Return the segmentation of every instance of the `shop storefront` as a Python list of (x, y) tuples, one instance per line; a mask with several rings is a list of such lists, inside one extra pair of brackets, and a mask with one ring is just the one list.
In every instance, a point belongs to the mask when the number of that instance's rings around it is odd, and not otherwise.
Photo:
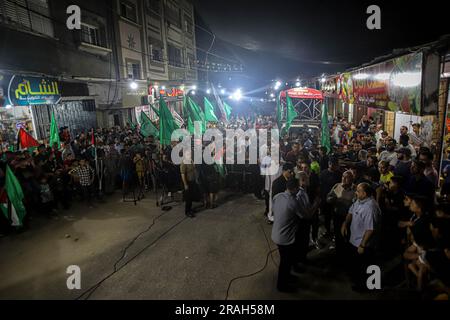
[(122, 88), (122, 97), (123, 95), (122, 104), (123, 107), (109, 110), (108, 126), (124, 126), (130, 123), (137, 123), (136, 110), (145, 106), (148, 108), (150, 103), (149, 98), (149, 89), (146, 82), (137, 82), (137, 81), (132, 83), (134, 85), (128, 84)]
[(438, 110), (437, 99), (433, 99), (438, 90), (439, 56), (433, 53), (416, 52), (416, 53), (408, 54), (350, 72), (346, 72), (329, 78), (324, 83), (322, 87), (325, 96), (342, 102), (342, 107), (336, 107), (339, 105), (334, 101), (328, 106), (335, 106), (334, 116), (340, 114), (352, 124), (358, 125), (362, 117), (366, 115), (373, 118), (374, 122), (382, 125), (383, 129), (396, 139), (399, 134), (400, 126), (406, 126), (412, 131), (412, 123), (420, 123), (422, 128), (422, 134), (426, 139), (427, 143), (431, 145), (433, 138), (433, 128), (438, 122)]
[(37, 139), (42, 140), (48, 138), (52, 112), (54, 114), (59, 127), (67, 127), (72, 136), (96, 126), (95, 101), (89, 97), (89, 92), (85, 83), (60, 81), (55, 78), (13, 74), (0, 74), (0, 81), (0, 122), (2, 134), (2, 140), (14, 143), (19, 128), (24, 128)]
[(179, 114), (182, 115), (183, 106), (184, 88), (183, 86), (168, 86), (150, 85), (149, 88), (150, 99), (151, 103), (157, 103), (162, 96), (163, 98), (169, 108)]

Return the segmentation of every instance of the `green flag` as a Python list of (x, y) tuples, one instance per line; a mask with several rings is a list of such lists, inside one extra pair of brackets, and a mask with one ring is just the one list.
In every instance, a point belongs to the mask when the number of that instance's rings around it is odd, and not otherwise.
[(229, 105), (225, 102), (223, 102), (224, 111), (225, 111), (226, 120), (228, 121), (230, 118), (232, 110), (231, 106)]
[(52, 113), (51, 123), (50, 130), (50, 147), (53, 147), (54, 142), (58, 143), (58, 149), (60, 146), (60, 139), (58, 131), (58, 127), (55, 118), (54, 113)]
[[(5, 185), (4, 190), (7, 196), (7, 200), (3, 195), (0, 204), (2, 210), (7, 219), (11, 218), (12, 226), (23, 226), (23, 220), (26, 214), (26, 210), (22, 202), (24, 197), (21, 185), (8, 165), (6, 167)], [(10, 206), (11, 217), (9, 217), (9, 213), (8, 206)]]
[(159, 110), (157, 110), (152, 104), (151, 106), (152, 110), (153, 110), (159, 118), (160, 115)]
[(330, 131), (328, 125), (328, 116), (327, 109), (325, 105), (326, 104), (322, 104), (321, 125), (321, 145), (327, 149), (327, 153), (331, 152)]
[(201, 133), (203, 134), (206, 130), (206, 123), (205, 116), (203, 112), (199, 106), (195, 103), (196, 102), (189, 97), (188, 98), (190, 108), (190, 112), (192, 124), (193, 124), (194, 121), (198, 121), (201, 122)]
[(182, 115), (185, 120), (189, 118), (189, 105), (188, 96), (186, 95), (184, 95), (183, 100)]
[(194, 126), (193, 120), (192, 120), (190, 103), (187, 95), (184, 95), (183, 102), (183, 107), (182, 111), (183, 115), (184, 118), (187, 123), (187, 129), (190, 134), (194, 134), (195, 129)]
[(205, 116), (205, 120), (208, 122), (218, 122), (216, 115), (214, 113), (214, 108), (211, 102), (205, 97), (204, 98), (204, 104)]
[(171, 145), (171, 136), (174, 131), (179, 128), (165, 102), (161, 96), (159, 103), (160, 120), (159, 127), (159, 137), (161, 145)]
[(225, 177), (225, 168), (223, 164), (214, 163), (214, 165), (216, 172), (218, 172), (221, 177)]
[(145, 137), (147, 137), (151, 135), (155, 137), (159, 137), (159, 132), (158, 130), (151, 121), (144, 111), (141, 111), (140, 118), (140, 133)]
[(128, 121), (127, 121), (131, 128), (131, 130), (133, 130), (134, 131), (136, 127), (136, 125), (130, 120), (132, 119), (128, 119)]
[(283, 130), (284, 134), (287, 134), (291, 125), (293, 120), (298, 116), (298, 114), (295, 109), (293, 105), (292, 101), (288, 94), (286, 94), (286, 103), (287, 107), (286, 124), (285, 128)]

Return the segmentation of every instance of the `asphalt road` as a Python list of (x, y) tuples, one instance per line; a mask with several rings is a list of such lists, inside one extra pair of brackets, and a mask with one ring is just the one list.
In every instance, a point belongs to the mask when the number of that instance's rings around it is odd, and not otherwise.
[[(310, 253), (312, 263), (298, 279), (299, 292), (290, 294), (277, 292), (275, 287), (279, 257), (276, 251), (269, 255), (269, 251), (277, 247), (270, 240), (271, 226), (266, 224), (263, 215), (265, 201), (257, 201), (250, 195), (237, 195), (221, 194), (219, 208), (199, 212), (195, 218), (185, 218), (182, 203), (174, 202), (170, 211), (164, 211), (157, 207), (154, 195), (150, 193), (136, 205), (131, 202), (123, 202), (120, 193), (107, 197), (105, 203), (97, 203), (93, 209), (82, 203), (76, 203), (70, 211), (60, 211), (58, 218), (34, 217), (30, 229), (20, 234), (9, 235), (0, 239), (0, 299), (76, 299), (86, 292), (81, 299), (224, 299), (371, 299), (377, 295), (362, 295), (352, 292), (346, 276), (335, 264), (336, 260), (332, 252), (325, 247)], [(71, 265), (78, 265), (81, 271), (81, 289), (68, 290), (66, 268)], [(233, 278), (253, 274), (253, 276), (237, 279), (230, 283)], [(85, 292), (94, 286), (96, 290)], [(140, 234), (134, 243), (130, 242)], [(124, 248), (129, 247), (124, 256)]]

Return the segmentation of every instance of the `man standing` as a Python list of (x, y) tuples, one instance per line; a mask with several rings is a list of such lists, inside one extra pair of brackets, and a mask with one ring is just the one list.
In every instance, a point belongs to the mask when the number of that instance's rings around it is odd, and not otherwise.
[(398, 160), (399, 160), (393, 171), (394, 175), (401, 176), (403, 179), (403, 181), (408, 181), (411, 175), (411, 171), (410, 170), (412, 162), (411, 157), (411, 150), (407, 148), (402, 148), (397, 151), (398, 155)]
[(411, 140), (411, 142), (415, 149), (417, 149), (417, 150), (425, 144), (424, 141), (423, 137), (420, 133), (420, 127), (421, 127), (419, 123), (415, 123), (411, 126), (413, 127), (413, 132), (409, 133), (409, 136)]
[(333, 206), (334, 210), (334, 215), (333, 219), (334, 225), (334, 234), (335, 238), (336, 250), (337, 254), (341, 256), (344, 252), (344, 239), (340, 233), (342, 225), (345, 219), (353, 200), (355, 196), (355, 187), (353, 183), (354, 177), (351, 171), (346, 171), (342, 176), (342, 182), (338, 183), (334, 186), (330, 192), (327, 197), (327, 203)]
[(286, 182), (286, 190), (276, 195), (273, 200), (273, 206), (274, 220), (271, 237), (274, 243), (277, 244), (279, 250), (280, 260), (277, 285), (277, 289), (282, 292), (292, 292), (296, 290), (290, 283), (291, 277), (292, 279), (291, 271), (296, 259), (296, 255), (295, 236), (298, 228), (299, 218), (299, 212), (296, 197), (298, 186), (296, 179), (291, 179)]
[(326, 202), (327, 196), (335, 184), (339, 183), (341, 180), (342, 174), (339, 170), (339, 161), (335, 158), (330, 158), (328, 169), (322, 171), (319, 178), (320, 182), (321, 208), (321, 214), (325, 216), (325, 222), (326, 234), (324, 235), (331, 237), (331, 220), (333, 209), (333, 207)]
[(411, 175), (409, 179), (404, 186), (406, 193), (419, 194), (423, 195), (427, 197), (430, 205), (434, 202), (435, 194), (435, 189), (433, 184), (424, 174), (425, 164), (417, 159), (412, 161), (411, 168), (410, 166)]
[(198, 200), (199, 196), (198, 193), (199, 193), (197, 184), (196, 183), (196, 170), (192, 160), (191, 151), (185, 152), (182, 163), (180, 165), (180, 171), (182, 180), (184, 187), (185, 212), (186, 217), (194, 218), (195, 215), (192, 209), (192, 202)]
[(290, 163), (284, 163), (282, 169), (282, 175), (276, 179), (274, 181), (272, 185), (272, 200), (278, 194), (284, 192), (286, 189), (286, 182), (293, 177), (293, 165)]
[(406, 138), (407, 136), (409, 141), (408, 131), (408, 128), (405, 126), (401, 126), (400, 131), (399, 143), (401, 144)]
[(92, 206), (91, 198), (92, 188), (95, 176), (95, 172), (92, 168), (83, 157), (79, 162), (79, 166), (74, 169), (73, 173), (75, 173), (79, 181), (82, 193), (84, 199), (88, 201), (88, 206)]
[(292, 146), (292, 150), (287, 153), (285, 158), (286, 162), (289, 162), (295, 165), (300, 154), (300, 145), (298, 142), (294, 142)]
[(436, 169), (434, 168), (433, 163), (433, 155), (430, 151), (426, 150), (428, 151), (424, 151), (419, 154), (419, 161), (423, 162), (425, 165), (424, 175), (433, 183), (435, 189), (437, 189), (438, 188), (439, 176)]
[[(298, 207), (300, 218), (299, 226), (296, 234), (297, 256), (296, 262), (303, 263), (307, 262), (307, 256), (309, 245), (311, 227), (314, 217), (316, 214), (320, 203), (317, 197), (314, 203), (315, 204), (311, 204), (307, 189), (309, 188), (309, 175), (305, 172), (301, 171), (298, 175), (299, 186), (299, 190), (296, 196), (298, 203)], [(295, 265), (295, 271), (300, 272), (304, 271), (299, 265)]]
[(386, 150), (381, 152), (380, 155), (380, 161), (384, 161), (388, 162), (393, 169), (396, 165), (398, 161), (398, 157), (396, 151), (395, 152), (396, 146), (396, 141), (393, 139), (389, 139), (387, 142), (386, 146)]
[(377, 202), (373, 197), (373, 190), (368, 183), (362, 183), (357, 186), (356, 192), (357, 200), (350, 208), (349, 212), (342, 226), (341, 231), (343, 237), (346, 238), (348, 233), (348, 226), (350, 226), (350, 265), (352, 269), (353, 283), (352, 289), (356, 291), (363, 291), (367, 290), (366, 283), (366, 275), (367, 266), (372, 265), (375, 259), (375, 255), (378, 245), (377, 241), (381, 212)]

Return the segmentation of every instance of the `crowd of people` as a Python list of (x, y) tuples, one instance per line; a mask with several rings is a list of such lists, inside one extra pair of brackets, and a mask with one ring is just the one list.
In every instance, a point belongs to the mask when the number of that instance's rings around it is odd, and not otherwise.
[[(171, 198), (187, 185), (183, 171), (186, 167), (174, 165), (171, 160), (171, 151), (176, 142), (168, 146), (161, 146), (157, 138), (151, 135), (146, 137), (140, 133), (139, 127), (129, 125), (124, 127), (103, 128), (87, 130), (72, 138), (68, 127), (60, 128), (59, 136), (61, 143), (51, 146), (46, 139), (37, 148), (18, 150), (14, 139), (2, 139), (0, 154), (0, 193), (4, 195), (6, 166), (10, 167), (20, 184), (24, 195), (24, 205), (27, 213), (23, 224), (25, 230), (34, 215), (43, 215), (51, 218), (58, 215), (59, 211), (69, 209), (74, 201), (82, 200), (90, 207), (95, 206), (96, 200), (121, 189), (125, 195), (131, 195), (135, 200), (144, 197), (146, 191), (160, 192)], [(242, 165), (220, 167), (203, 163), (195, 166), (194, 177), (188, 175), (187, 179), (195, 179), (195, 189), (183, 193), (186, 202), (199, 198), (206, 208), (217, 208), (217, 196), (220, 186), (229, 186), (252, 192), (254, 188), (249, 177), (250, 167), (255, 177), (260, 178), (257, 165), (252, 166)], [(270, 117), (261, 117), (255, 118), (234, 117), (228, 122), (208, 125), (222, 130), (258, 128), (273, 126)], [(0, 234), (5, 234), (13, 230), (9, 218), (3, 215), (0, 218)], [(186, 214), (193, 217), (195, 212), (188, 208)]]
[[(266, 211), (268, 222), (273, 223), (272, 239), (278, 246), (281, 258), (278, 276), (278, 290), (283, 291), (296, 291), (291, 271), (304, 273), (308, 250), (319, 245), (317, 239), (323, 237), (331, 242), (330, 248), (335, 248), (338, 264), (348, 271), (355, 291), (367, 291), (367, 267), (371, 265), (381, 266), (388, 261), (398, 261), (398, 268), (404, 271), (390, 279), (391, 285), (414, 289), (429, 298), (448, 298), (450, 279), (450, 208), (445, 190), (438, 195), (439, 176), (433, 162), (433, 153), (416, 131), (410, 136), (405, 126), (401, 128), (399, 142), (392, 138), (377, 125), (370, 123), (371, 119), (364, 117), (358, 126), (350, 125), (338, 117), (330, 126), (331, 153), (323, 146), (306, 147), (305, 140), (292, 139), (282, 144), (282, 168), (276, 176), (266, 177)], [(323, 228), (324, 234), (318, 235), (319, 226)]]
[[(72, 137), (65, 127), (60, 132), (61, 145), (42, 144), (33, 151), (1, 149), (0, 158), (0, 188), (4, 186), (6, 166), (11, 168), (21, 185), (24, 195), (24, 203), (27, 213), (24, 225), (35, 215), (55, 216), (61, 210), (69, 209), (74, 201), (82, 199), (90, 206), (95, 206), (95, 200), (122, 188), (124, 194), (134, 191), (139, 199), (145, 196), (145, 191), (161, 190), (169, 197), (182, 190), (186, 217), (195, 218), (194, 201), (202, 202), (205, 208), (217, 208), (220, 187), (252, 193), (257, 198), (265, 201), (265, 214), (268, 223), (272, 225), (272, 239), (278, 246), (280, 257), (278, 288), (281, 292), (294, 290), (291, 272), (304, 272), (311, 248), (320, 248), (320, 238), (330, 240), (341, 262), (346, 262), (356, 291), (366, 290), (366, 267), (394, 257), (401, 257), (405, 277), (397, 280), (428, 294), (433, 298), (441, 293), (448, 295), (450, 256), (449, 230), (450, 212), (447, 200), (450, 188), (442, 186), (440, 199), (435, 195), (440, 183), (434, 160), (432, 146), (427, 145), (416, 129), (410, 134), (405, 126), (401, 128), (399, 142), (392, 138), (368, 117), (364, 117), (357, 127), (339, 118), (330, 124), (331, 150), (319, 145), (319, 138), (309, 131), (286, 135), (272, 145), (266, 145), (266, 155), (258, 158), (257, 163), (249, 163), (249, 146), (235, 146), (235, 157), (242, 155), (246, 162), (242, 164), (193, 164), (192, 152), (184, 152), (185, 161), (177, 166), (171, 160), (171, 151), (178, 141), (169, 146), (160, 146), (157, 137), (140, 135), (139, 128), (129, 127), (91, 130)], [(268, 129), (276, 127), (276, 120), (269, 116), (252, 118), (234, 117), (228, 122), (209, 125), (224, 132), (228, 129)], [(7, 217), (1, 216), (0, 233), (6, 233), (12, 229)], [(267, 170), (276, 160), (280, 160), (280, 169), (275, 173), (267, 174)], [(226, 145), (220, 151), (214, 150), (213, 156), (227, 158)], [(280, 149), (280, 159), (272, 159), (271, 149), (275, 146)]]

